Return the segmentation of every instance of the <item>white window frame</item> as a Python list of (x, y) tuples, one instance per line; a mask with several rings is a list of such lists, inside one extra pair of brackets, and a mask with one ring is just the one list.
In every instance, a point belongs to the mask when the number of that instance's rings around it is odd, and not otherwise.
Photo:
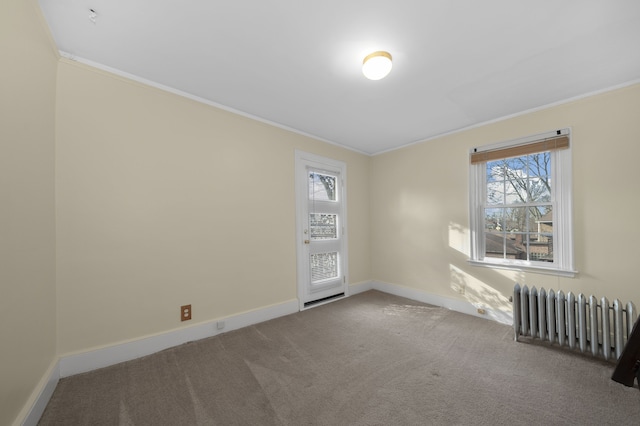
[[(543, 262), (485, 257), (485, 229), (484, 210), (487, 198), (486, 163), (470, 164), (469, 186), (470, 208), (470, 226), (471, 246), (469, 263), (476, 266), (542, 273), (570, 277), (574, 277), (577, 273), (574, 267), (573, 245), (572, 200), (571, 139), (569, 148), (551, 151), (551, 181), (552, 189), (554, 258), (554, 262)], [(524, 145), (559, 135), (565, 135), (572, 139), (570, 129), (566, 128), (514, 140), (472, 149), (470, 155), (474, 153)]]

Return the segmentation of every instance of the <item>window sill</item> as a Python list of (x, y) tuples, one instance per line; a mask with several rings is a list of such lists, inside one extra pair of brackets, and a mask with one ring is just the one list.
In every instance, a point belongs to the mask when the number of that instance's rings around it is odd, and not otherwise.
[(548, 268), (535, 265), (528, 265), (511, 263), (493, 262), (474, 260), (468, 260), (470, 265), (488, 268), (509, 270), (523, 272), (536, 273), (573, 278), (579, 273), (577, 271), (554, 268)]

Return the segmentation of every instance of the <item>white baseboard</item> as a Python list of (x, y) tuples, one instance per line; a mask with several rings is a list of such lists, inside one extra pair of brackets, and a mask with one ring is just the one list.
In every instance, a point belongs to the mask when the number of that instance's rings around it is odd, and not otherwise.
[[(60, 358), (60, 377), (66, 377), (105, 367), (151, 354), (181, 344), (209, 337), (297, 312), (299, 307), (297, 299), (282, 303), (224, 318), (217, 319), (203, 323), (123, 343), (76, 354), (67, 355)], [(224, 322), (224, 327), (219, 330), (217, 326), (219, 322)]]
[(349, 285), (349, 295), (353, 295), (367, 291), (373, 289), (373, 282), (371, 281), (365, 281), (361, 282), (352, 284)]
[(406, 298), (442, 307), (462, 313), (510, 325), (513, 323), (513, 317), (504, 312), (482, 307), (485, 313), (481, 315), (478, 311), (478, 307), (467, 301), (449, 298), (433, 294), (416, 289), (378, 281), (372, 281), (372, 287), (373, 289)]
[(20, 414), (14, 423), (14, 426), (22, 425), (23, 426), (36, 426), (38, 423), (57, 385), (60, 378), (59, 365), (59, 361), (55, 360), (51, 365), (35, 389), (32, 396), (29, 400)]

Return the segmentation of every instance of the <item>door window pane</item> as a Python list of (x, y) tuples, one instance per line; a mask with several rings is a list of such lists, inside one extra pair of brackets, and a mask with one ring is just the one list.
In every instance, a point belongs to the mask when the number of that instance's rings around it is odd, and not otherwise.
[(329, 175), (311, 171), (309, 173), (309, 199), (319, 201), (337, 201), (336, 194), (336, 186), (337, 180), (336, 176)]
[(318, 253), (310, 255), (311, 273), (311, 279), (312, 283), (329, 279), (334, 279), (338, 277), (338, 252), (331, 252), (329, 253)]
[(335, 239), (338, 237), (337, 232), (337, 215), (334, 214), (311, 213), (309, 219), (311, 234), (311, 239), (316, 240), (331, 239)]

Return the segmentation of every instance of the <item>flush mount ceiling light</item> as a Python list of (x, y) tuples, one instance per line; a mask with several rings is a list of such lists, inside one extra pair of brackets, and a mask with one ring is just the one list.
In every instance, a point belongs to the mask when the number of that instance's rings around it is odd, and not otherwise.
[(388, 75), (392, 67), (392, 58), (391, 54), (385, 51), (376, 51), (366, 56), (363, 61), (362, 71), (365, 76), (366, 77), (371, 80), (379, 80)]

